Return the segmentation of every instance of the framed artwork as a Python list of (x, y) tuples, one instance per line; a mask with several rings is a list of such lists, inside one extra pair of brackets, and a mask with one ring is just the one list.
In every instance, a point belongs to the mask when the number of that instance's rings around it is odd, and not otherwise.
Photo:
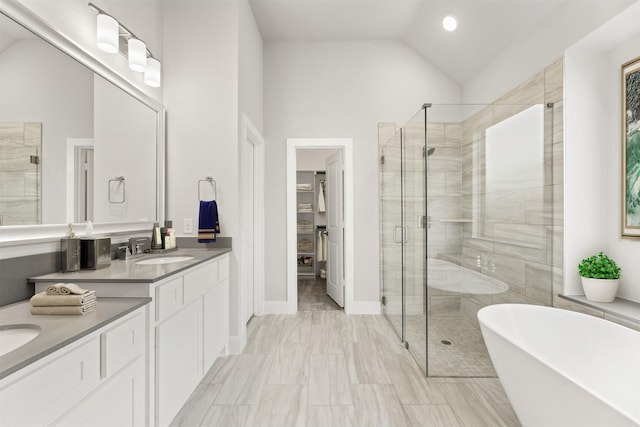
[(621, 66), (622, 96), (622, 232), (622, 237), (633, 237), (640, 238), (640, 56)]

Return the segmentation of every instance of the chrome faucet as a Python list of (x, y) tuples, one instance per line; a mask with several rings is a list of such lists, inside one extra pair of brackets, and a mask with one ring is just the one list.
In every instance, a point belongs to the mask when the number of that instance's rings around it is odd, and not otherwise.
[(122, 260), (126, 260), (130, 258), (131, 254), (130, 250), (128, 246), (119, 246), (117, 250), (117, 258)]

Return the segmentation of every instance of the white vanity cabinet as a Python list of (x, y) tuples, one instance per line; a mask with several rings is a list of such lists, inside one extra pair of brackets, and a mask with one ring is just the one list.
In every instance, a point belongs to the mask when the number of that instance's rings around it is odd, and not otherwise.
[(146, 426), (146, 389), (145, 385), (146, 315), (144, 306), (97, 330), (5, 378), (0, 381), (0, 426), (140, 426)]
[[(184, 254), (195, 259), (192, 264), (173, 263), (154, 265), (139, 264), (136, 260), (115, 260), (109, 268), (73, 273), (73, 281), (84, 287), (95, 290), (99, 297), (110, 298), (151, 298), (152, 302), (147, 307), (145, 321), (147, 338), (144, 389), (148, 394), (145, 416), (146, 424), (152, 427), (168, 426), (218, 357), (225, 353), (229, 338), (229, 250), (180, 249), (178, 255)], [(100, 372), (109, 374), (121, 370), (124, 374), (126, 362), (130, 356), (130, 349), (121, 348), (106, 357), (108, 364), (100, 367)], [(64, 272), (35, 277), (36, 292), (44, 291), (49, 284), (70, 281), (70, 276)], [(123, 404), (122, 414), (117, 414), (114, 408), (104, 406), (95, 410), (107, 425), (120, 426), (119, 416), (133, 409)], [(72, 425), (86, 413), (78, 410), (67, 414), (65, 419), (59, 419), (59, 425)], [(131, 390), (137, 390), (138, 378), (130, 372)], [(113, 336), (126, 336), (126, 332), (114, 330)], [(114, 348), (106, 337), (107, 348)], [(108, 396), (114, 393), (105, 389), (103, 393)], [(96, 395), (95, 400), (97, 405), (102, 398)], [(136, 412), (131, 419), (138, 419)], [(121, 394), (117, 399), (125, 399)], [(83, 425), (94, 425), (90, 422)]]
[(187, 270), (184, 274), (156, 287), (155, 292), (156, 324), (155, 329), (156, 351), (155, 359), (156, 367), (156, 426), (168, 426), (216, 359), (225, 349), (229, 337), (228, 326), (228, 256), (222, 256)]

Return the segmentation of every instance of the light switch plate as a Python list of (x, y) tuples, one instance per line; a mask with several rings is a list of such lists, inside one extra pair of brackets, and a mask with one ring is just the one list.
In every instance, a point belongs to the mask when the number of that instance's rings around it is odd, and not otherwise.
[(184, 219), (183, 222), (183, 233), (186, 234), (192, 234), (193, 232), (193, 220), (191, 219)]

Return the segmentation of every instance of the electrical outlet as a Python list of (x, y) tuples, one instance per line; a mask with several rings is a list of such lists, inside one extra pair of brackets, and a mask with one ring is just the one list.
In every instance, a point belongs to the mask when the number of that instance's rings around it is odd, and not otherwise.
[(191, 219), (184, 219), (183, 222), (183, 233), (186, 234), (192, 234), (193, 232), (193, 220)]

